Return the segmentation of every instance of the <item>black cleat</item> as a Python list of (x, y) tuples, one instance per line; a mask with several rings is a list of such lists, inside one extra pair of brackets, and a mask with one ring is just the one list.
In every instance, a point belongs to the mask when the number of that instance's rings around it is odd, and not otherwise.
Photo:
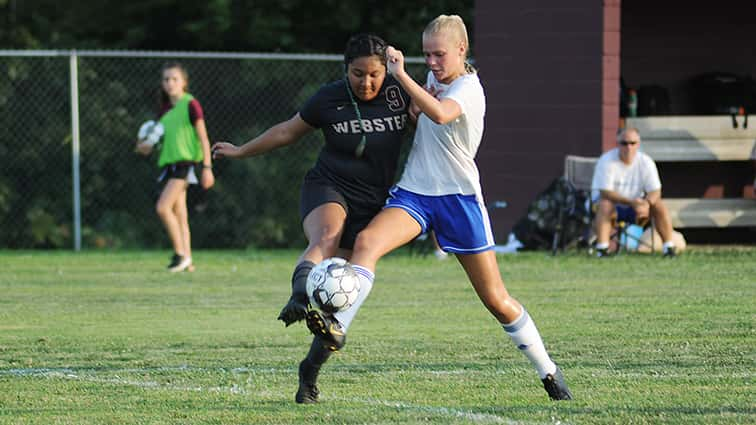
[(295, 397), (295, 402), (301, 404), (313, 404), (318, 402), (319, 394), (319, 390), (315, 382), (318, 370), (313, 367), (307, 359), (304, 359), (299, 366), (299, 387)]
[(311, 309), (306, 314), (306, 324), (311, 333), (321, 338), (324, 347), (331, 351), (338, 351), (345, 345), (346, 337), (346, 332), (338, 321), (330, 314), (321, 312), (317, 310)]
[(608, 250), (608, 248), (603, 248), (601, 249), (596, 249), (596, 257), (599, 258), (607, 258), (611, 256), (612, 255)]
[(308, 308), (308, 302), (302, 302), (292, 295), (287, 303), (281, 311), (277, 319), (283, 321), (287, 327), (294, 323), (305, 319)]
[(558, 366), (554, 374), (548, 374), (542, 381), (545, 389), (552, 400), (572, 400), (572, 395), (566, 383), (559, 367)]
[(669, 246), (671, 247), (668, 247), (664, 250), (663, 257), (668, 258), (673, 258), (677, 256), (676, 250), (674, 246)]

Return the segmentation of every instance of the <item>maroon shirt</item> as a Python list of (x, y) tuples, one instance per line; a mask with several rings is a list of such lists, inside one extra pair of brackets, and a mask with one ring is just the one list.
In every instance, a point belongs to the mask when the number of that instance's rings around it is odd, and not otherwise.
[[(196, 98), (190, 101), (188, 105), (190, 122), (196, 125), (196, 121), (200, 119), (204, 119), (204, 115), (203, 110), (200, 104)], [(173, 107), (172, 103), (167, 103), (162, 105), (158, 115), (158, 119), (161, 117)]]

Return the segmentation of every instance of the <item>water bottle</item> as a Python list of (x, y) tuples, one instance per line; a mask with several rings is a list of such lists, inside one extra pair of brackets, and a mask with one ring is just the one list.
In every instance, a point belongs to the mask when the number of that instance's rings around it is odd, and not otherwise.
[(638, 101), (637, 93), (635, 89), (628, 89), (628, 117), (637, 117), (637, 113)]

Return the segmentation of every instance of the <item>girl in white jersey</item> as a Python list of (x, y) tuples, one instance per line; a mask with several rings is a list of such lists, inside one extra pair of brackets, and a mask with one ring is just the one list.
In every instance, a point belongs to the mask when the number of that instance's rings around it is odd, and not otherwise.
[(566, 400), (572, 397), (560, 370), (547, 353), (535, 324), (521, 304), (509, 295), (501, 278), (493, 248), (493, 238), (480, 187), (478, 171), (474, 159), (482, 137), (485, 108), (484, 92), (476, 73), (466, 62), (468, 47), (466, 27), (460, 17), (441, 15), (432, 21), (423, 32), (423, 50), (429, 70), (425, 88), (419, 85), (405, 72), (403, 53), (390, 46), (386, 50), (388, 69), (412, 97), (414, 112), (418, 114), (417, 127), (412, 148), (402, 177), (393, 189), (385, 207), (357, 237), (351, 261), (361, 280), (361, 290), (358, 300), (350, 309), (330, 315), (314, 310), (308, 312), (307, 322), (309, 329), (323, 340), (332, 351), (344, 346), (347, 329), (371, 289), (377, 261), (385, 254), (411, 241), (422, 233), (433, 229), (441, 247), (448, 252), (454, 253), (466, 272), (479, 298), (499, 322), (518, 348), (524, 353), (536, 368), (548, 394), (553, 400)]

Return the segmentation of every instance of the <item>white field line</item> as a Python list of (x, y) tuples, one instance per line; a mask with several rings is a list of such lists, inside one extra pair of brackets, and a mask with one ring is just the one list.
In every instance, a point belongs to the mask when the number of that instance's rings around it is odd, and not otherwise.
[(267, 368), (249, 368), (245, 367), (231, 368), (212, 368), (192, 367), (185, 365), (172, 367), (156, 367), (115, 369), (101, 370), (94, 368), (18, 368), (14, 369), (0, 370), (0, 376), (47, 376), (53, 374), (85, 374), (109, 373), (118, 374), (135, 373), (139, 374), (146, 373), (175, 372), (216, 372), (237, 374), (246, 373), (269, 373), (273, 374), (297, 372), (297, 369), (292, 367), (282, 368), (269, 367)]
[[(20, 368), (0, 370), (0, 377), (5, 376), (47, 376), (53, 374), (86, 374), (91, 375), (107, 373), (118, 374), (126, 374), (133, 373), (137, 374), (169, 372), (213, 372), (237, 374), (249, 373), (256, 374), (277, 374), (296, 373), (298, 368), (290, 367), (261, 367), (209, 368), (180, 365), (182, 366), (133, 368), (102, 370), (94, 368)], [(681, 373), (663, 370), (642, 372), (622, 372), (615, 370), (606, 370), (591, 373), (592, 378), (620, 377), (625, 378), (672, 379), (684, 378), (689, 379), (691, 374), (687, 372)], [(478, 373), (505, 375), (519, 374), (511, 369), (500, 369), (495, 371), (462, 369), (438, 370), (404, 369), (387, 369), (382, 373), (389, 374), (426, 374), (439, 376), (446, 375), (466, 375)], [(729, 373), (705, 374), (706, 379), (747, 379), (756, 377), (756, 372), (745, 370)], [(340, 368), (339, 371), (349, 373), (350, 368)]]
[(128, 379), (123, 379), (119, 377), (111, 378), (101, 378), (89, 376), (80, 376), (73, 374), (60, 375), (62, 378), (76, 380), (80, 380), (89, 382), (102, 383), (151, 389), (180, 391), (183, 392), (204, 392), (219, 393), (246, 394), (246, 390), (236, 385), (229, 387), (213, 387), (191, 386), (167, 385), (152, 381), (140, 381)]
[[(182, 365), (180, 366), (113, 369), (104, 371), (94, 368), (20, 368), (0, 370), (0, 376), (45, 376), (55, 373), (64, 374), (68, 373), (93, 375), (105, 373), (122, 374), (134, 373), (138, 374), (168, 372), (213, 372), (237, 374), (249, 373), (256, 374), (274, 374), (297, 373), (297, 367), (263, 367), (207, 368)], [(592, 378), (628, 378), (669, 379), (690, 378), (690, 372), (679, 373), (674, 371), (659, 370), (643, 372), (623, 372), (615, 370), (604, 370), (590, 373)], [(499, 369), (494, 371), (484, 370), (457, 369), (443, 370), (398, 369), (391, 369), (384, 370), (384, 374), (426, 374), (439, 376), (448, 375), (466, 375), (478, 373), (505, 375), (518, 374), (522, 371), (515, 371), (511, 369)], [(756, 372), (745, 370), (729, 373), (705, 374), (706, 379), (748, 379), (756, 377)], [(350, 368), (340, 368), (339, 371), (349, 373)], [(521, 373), (531, 373), (526, 370)]]
[(50, 372), (41, 376), (49, 378), (57, 378), (89, 382), (111, 384), (115, 385), (136, 387), (145, 389), (166, 390), (186, 392), (202, 392), (221, 393), (246, 394), (246, 390), (236, 385), (229, 387), (219, 387), (185, 386), (169, 384), (168, 385), (153, 381), (144, 381), (122, 378), (117, 375), (112, 378), (101, 378), (96, 376), (84, 375), (73, 373)]
[[(170, 385), (162, 384), (155, 381), (146, 381), (120, 378), (117, 374), (177, 371), (223, 371), (235, 374), (248, 373), (295, 373), (294, 368), (222, 368), (214, 369), (179, 366), (177, 367), (140, 368), (113, 370), (107, 371), (115, 376), (111, 378), (102, 378), (94, 375), (99, 372), (95, 369), (45, 368), (13, 369), (0, 371), (0, 376), (35, 377), (53, 378), (136, 387), (146, 389), (192, 392), (227, 393), (244, 395), (248, 392), (242, 386), (234, 385), (229, 387), (219, 386), (213, 387)], [(512, 425), (543, 423), (528, 421), (517, 421), (492, 414), (446, 407), (414, 405), (401, 402), (383, 400), (372, 398), (332, 398), (335, 400), (377, 406), (383, 406), (407, 411), (424, 412), (437, 415), (459, 418), (476, 423), (498, 423)], [(452, 371), (432, 371), (432, 373), (444, 373), (455, 374), (464, 372), (462, 369)], [(562, 424), (564, 423), (552, 417), (550, 424)]]

